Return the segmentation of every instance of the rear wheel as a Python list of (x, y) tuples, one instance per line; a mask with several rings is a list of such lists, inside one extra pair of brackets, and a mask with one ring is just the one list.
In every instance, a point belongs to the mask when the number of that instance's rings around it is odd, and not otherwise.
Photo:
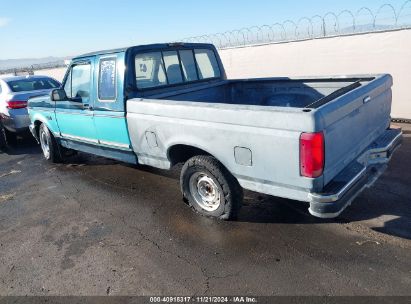
[(243, 191), (238, 182), (224, 166), (213, 157), (204, 155), (202, 156), (195, 156), (186, 162), (182, 170), (180, 180), (183, 196), (188, 203), (194, 210), (203, 215), (217, 218), (225, 220), (234, 219), (237, 215), (242, 203), (243, 197)]
[(2, 124), (0, 122), (0, 149), (4, 149), (3, 150), (7, 149), (8, 145), (7, 137), (5, 128), (4, 128)]
[(7, 143), (10, 145), (15, 145), (17, 142), (17, 134), (9, 131), (7, 130), (5, 130), (6, 137), (7, 139)]
[(39, 130), (39, 139), (41, 147), (43, 154), (46, 159), (47, 160), (52, 163), (59, 163), (62, 161), (62, 157), (59, 148), (58, 143), (45, 124), (41, 124)]

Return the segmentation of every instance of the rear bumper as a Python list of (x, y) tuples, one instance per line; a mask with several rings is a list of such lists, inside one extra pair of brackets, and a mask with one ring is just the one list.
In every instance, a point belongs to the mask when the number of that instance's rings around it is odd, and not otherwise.
[(8, 114), (9, 115), (4, 114), (0, 114), (0, 118), (2, 123), (6, 130), (7, 130), (14, 133), (20, 133), (28, 131), (28, 128), (30, 124), (30, 119), (28, 114), (27, 109), (18, 109), (14, 110), (10, 110)]
[(310, 193), (309, 196), (310, 205), (309, 212), (314, 216), (321, 218), (334, 218), (340, 215), (364, 189), (372, 186), (376, 180), (380, 177), (387, 167), (393, 153), (400, 146), (402, 139), (402, 131), (398, 129), (389, 129), (379, 138), (356, 160), (345, 169), (332, 181), (327, 185), (322, 193)]

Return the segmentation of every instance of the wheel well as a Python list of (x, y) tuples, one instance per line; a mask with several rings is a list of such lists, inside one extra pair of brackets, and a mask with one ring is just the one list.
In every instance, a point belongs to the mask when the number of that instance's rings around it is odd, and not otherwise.
[(42, 123), (42, 122), (38, 120), (34, 122), (35, 129), (33, 130), (35, 130), (35, 134), (38, 139), (39, 135), (39, 130), (40, 126)]
[(171, 166), (173, 166), (179, 163), (183, 163), (190, 159), (191, 158), (198, 155), (210, 155), (211, 157), (211, 154), (199, 148), (194, 147), (192, 146), (179, 144), (174, 146), (170, 147), (168, 151), (168, 159), (170, 160)]

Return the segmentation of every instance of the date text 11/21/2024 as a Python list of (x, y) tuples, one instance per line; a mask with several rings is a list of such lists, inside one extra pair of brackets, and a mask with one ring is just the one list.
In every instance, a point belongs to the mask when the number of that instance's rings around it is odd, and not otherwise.
[(210, 296), (184, 297), (185, 296), (178, 297), (174, 297), (161, 296), (157, 297), (150, 297), (150, 303), (259, 303), (258, 299), (255, 297), (234, 296), (232, 297), (216, 297)]

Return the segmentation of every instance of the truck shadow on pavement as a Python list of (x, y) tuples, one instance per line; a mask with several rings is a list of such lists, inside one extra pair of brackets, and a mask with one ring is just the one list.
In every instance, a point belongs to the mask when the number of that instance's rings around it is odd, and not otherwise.
[[(411, 171), (401, 175), (403, 159), (411, 150), (411, 142), (407, 139), (396, 153), (388, 170), (372, 188), (365, 190), (337, 219), (321, 219), (311, 216), (308, 211), (309, 204), (307, 203), (274, 197), (245, 190), (243, 206), (236, 221), (246, 223), (269, 224), (315, 224), (319, 225), (326, 224), (341, 224), (358, 223), (367, 228), (379, 233), (411, 240), (411, 197), (408, 191), (411, 179)], [(181, 167), (177, 167), (170, 171), (166, 171), (144, 166), (120, 165), (149, 174), (173, 179), (178, 184)], [(173, 203), (180, 204), (181, 200)], [(118, 175), (117, 179), (122, 178)]]
[(366, 190), (360, 195), (341, 217), (349, 221), (362, 221), (373, 230), (377, 232), (411, 240), (411, 156), (411, 130), (405, 130), (402, 145), (394, 154), (387, 170), (372, 188)]

